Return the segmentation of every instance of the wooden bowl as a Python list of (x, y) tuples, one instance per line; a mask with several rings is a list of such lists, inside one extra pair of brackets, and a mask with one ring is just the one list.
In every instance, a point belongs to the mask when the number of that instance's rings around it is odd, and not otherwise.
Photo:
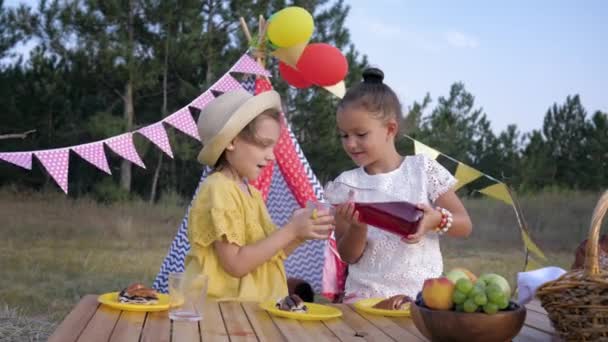
[(412, 303), (410, 309), (412, 318), (416, 326), (421, 333), (431, 341), (461, 341), (466, 342), (485, 341), (509, 341), (518, 334), (524, 323), (526, 315), (526, 311), (525, 307), (517, 305), (514, 310), (506, 311), (500, 311), (496, 314), (490, 315), (483, 313), (469, 313), (450, 311), (432, 310)]

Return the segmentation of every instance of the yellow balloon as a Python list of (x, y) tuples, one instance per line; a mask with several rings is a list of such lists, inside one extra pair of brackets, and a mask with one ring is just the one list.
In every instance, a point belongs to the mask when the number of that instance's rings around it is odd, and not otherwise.
[(313, 19), (311, 15), (306, 9), (295, 6), (291, 6), (283, 9), (275, 13), (271, 18), (268, 25), (268, 37), (273, 44), (279, 47), (288, 47), (307, 42), (312, 35), (314, 27)]

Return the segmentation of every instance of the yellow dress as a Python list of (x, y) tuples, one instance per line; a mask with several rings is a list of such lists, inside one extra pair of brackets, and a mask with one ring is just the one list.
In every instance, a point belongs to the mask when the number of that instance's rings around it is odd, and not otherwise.
[(249, 185), (250, 195), (242, 190), (236, 183), (218, 171), (208, 176), (199, 190), (189, 214), (188, 236), (191, 247), (185, 261), (186, 275), (190, 275), (202, 273), (208, 276), (208, 296), (220, 300), (260, 301), (275, 300), (288, 294), (285, 269), (283, 262), (287, 256), (281, 251), (248, 274), (241, 278), (230, 276), (221, 265), (213, 245), (213, 241), (221, 241), (224, 236), (228, 242), (241, 246), (249, 245), (267, 237), (276, 230), (268, 213), (261, 194)]

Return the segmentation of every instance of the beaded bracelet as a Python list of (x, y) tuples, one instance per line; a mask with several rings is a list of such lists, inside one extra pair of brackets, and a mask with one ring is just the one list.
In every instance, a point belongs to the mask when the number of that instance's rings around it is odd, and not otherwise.
[(453, 216), (451, 212), (444, 208), (438, 207), (435, 209), (440, 212), (442, 216), (441, 220), (439, 224), (435, 229), (436, 232), (440, 235), (442, 235), (447, 232), (451, 228), (453, 220)]

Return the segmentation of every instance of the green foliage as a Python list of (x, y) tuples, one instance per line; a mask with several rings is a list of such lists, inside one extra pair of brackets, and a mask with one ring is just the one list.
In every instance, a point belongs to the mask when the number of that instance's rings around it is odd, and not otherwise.
[[(251, 44), (245, 40), (238, 19), (242, 16), (256, 36), (259, 14), (267, 18), (274, 12), (292, 4), (305, 7), (314, 15), (316, 25), (312, 41), (330, 43), (341, 49), (349, 61), (349, 72), (345, 81), (347, 87), (360, 81), (363, 68), (368, 64), (366, 56), (357, 51), (344, 24), (350, 9), (343, 1), (313, 0), (290, 2), (282, 0), (247, 1), (147, 0), (85, 0), (77, 2), (42, 1), (35, 7), (5, 8), (0, 0), (0, 58), (10, 57), (11, 48), (34, 38), (36, 46), (26, 58), (4, 59), (0, 69), (0, 104), (3, 111), (0, 120), (1, 134), (37, 130), (26, 139), (0, 140), (0, 151), (34, 150), (75, 145), (99, 140), (155, 122), (183, 107), (217, 80)], [(462, 82), (450, 86), (448, 95), (433, 98), (429, 95), (404, 109), (407, 114), (401, 126), (403, 132), (457, 159), (505, 181), (520, 192), (531, 192), (546, 188), (593, 190), (608, 186), (608, 116), (599, 110), (589, 117), (578, 95), (568, 96), (563, 104), (553, 104), (547, 111), (542, 129), (523, 133), (514, 124), (501, 132), (492, 131), (486, 114)], [(273, 74), (273, 85), (282, 95), (289, 123), (322, 184), (355, 165), (344, 152), (336, 133), (335, 120), (336, 98), (321, 87), (299, 90), (288, 86), (278, 75), (276, 59), (268, 58), (267, 66)], [(190, 199), (198, 182), (201, 166), (195, 159), (201, 145), (191, 138), (167, 128), (175, 159), (162, 156), (158, 148), (137, 134), (135, 144), (147, 168), (132, 168), (131, 195), (148, 198), (154, 193), (156, 200), (173, 192)], [(73, 197), (93, 193), (102, 201), (118, 201), (126, 196), (109, 186), (119, 182), (121, 159), (110, 152), (108, 158), (114, 177), (109, 177), (72, 153), (70, 160), (70, 187)], [(36, 162), (32, 173), (22, 172), (5, 163), (0, 163), (0, 184), (16, 184), (37, 189), (52, 182)], [(413, 153), (413, 145), (408, 138), (396, 142), (401, 153)], [(157, 167), (160, 173), (153, 193), (152, 186)], [(132, 115), (127, 115), (130, 103), (133, 107)], [(133, 90), (128, 97), (127, 87)]]

